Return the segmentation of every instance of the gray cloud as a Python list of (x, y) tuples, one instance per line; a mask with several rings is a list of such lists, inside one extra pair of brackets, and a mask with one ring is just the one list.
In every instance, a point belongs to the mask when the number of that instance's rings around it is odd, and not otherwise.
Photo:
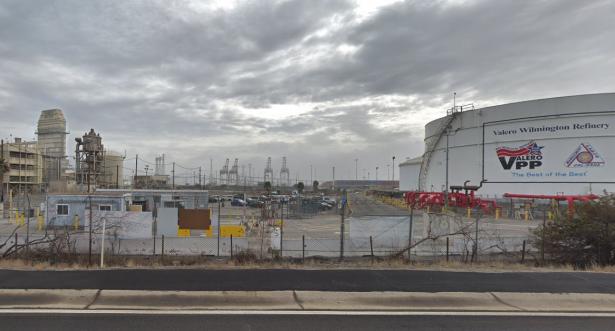
[(39, 110), (55, 107), (64, 109), (74, 137), (94, 126), (108, 147), (151, 160), (160, 152), (186, 167), (208, 166), (212, 157), (217, 170), (225, 158), (239, 157), (243, 165), (250, 163), (259, 175), (269, 154), (278, 169), (282, 154), (288, 156), (292, 177), (308, 178), (311, 163), (320, 179), (330, 179), (331, 167), (336, 165), (338, 177), (354, 178), (354, 159), (359, 157), (361, 169), (385, 169), (394, 154), (400, 159), (422, 153), (422, 127), (427, 121), (444, 115), (452, 92), (456, 90), (461, 101), (486, 106), (495, 103), (561, 95), (612, 91), (615, 68), (612, 21), (615, 5), (608, 1), (495, 1), (437, 2), (404, 1), (381, 7), (371, 16), (360, 16), (353, 1), (246, 1), (230, 9), (194, 9), (188, 1), (108, 1), (91, 2), (67, 1), (3, 1), (0, 5), (0, 135), (32, 137)]

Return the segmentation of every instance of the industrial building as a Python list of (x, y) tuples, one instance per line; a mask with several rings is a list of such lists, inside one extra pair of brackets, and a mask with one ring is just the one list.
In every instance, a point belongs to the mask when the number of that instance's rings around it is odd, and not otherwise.
[(38, 147), (44, 159), (43, 182), (48, 183), (55, 181), (61, 181), (68, 164), (66, 149), (66, 135), (68, 134), (66, 126), (66, 120), (61, 109), (50, 109), (42, 111), (39, 118), (37, 127)]
[(127, 200), (129, 205), (136, 205), (141, 206), (141, 211), (153, 211), (158, 208), (173, 208), (202, 209), (208, 207), (208, 191), (204, 190), (167, 190), (145, 189), (132, 189), (128, 190), (118, 189), (99, 189), (94, 193), (104, 195), (123, 195)]
[(38, 145), (36, 141), (24, 141), (20, 138), (15, 138), (14, 142), (2, 143), (0, 150), (0, 159), (4, 159), (8, 166), (8, 171), (3, 174), (2, 184), (4, 185), (4, 192), (13, 192), (13, 194), (26, 193), (32, 193), (40, 190), (43, 176), (43, 161), (39, 151)]
[(157, 175), (141, 175), (133, 176), (133, 189), (164, 189), (170, 187), (170, 177), (167, 175)]
[(87, 221), (86, 212), (91, 206), (92, 210), (109, 211), (123, 211), (127, 209), (126, 204), (126, 200), (124, 196), (120, 194), (90, 195), (81, 194), (48, 194), (43, 206), (44, 210), (45, 223), (47, 227), (67, 227), (74, 226), (76, 222), (82, 227)]
[(446, 116), (427, 123), (425, 127), (425, 151), (422, 156), (400, 164), (401, 190), (438, 192), (447, 191), (452, 186), (476, 186), (478, 194), (484, 196), (501, 196), (505, 193), (561, 194), (581, 194), (611, 192), (615, 191), (615, 148), (615, 93), (606, 93), (560, 97), (519, 102), (477, 109), (470, 105), (452, 107)]

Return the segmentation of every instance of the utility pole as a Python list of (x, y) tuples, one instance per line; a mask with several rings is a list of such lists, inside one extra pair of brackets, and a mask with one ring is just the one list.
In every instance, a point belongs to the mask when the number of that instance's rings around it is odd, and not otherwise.
[(375, 180), (378, 180), (378, 171), (379, 167), (377, 166), (376, 165)]
[(133, 185), (135, 189), (137, 188), (137, 184), (138, 168), (138, 154), (136, 154), (135, 161), (135, 176)]
[(149, 188), (148, 187), (148, 177), (149, 165), (146, 164), (144, 170), (145, 168), (145, 189)]
[(173, 162), (172, 167), (172, 188), (174, 191), (175, 187), (175, 162)]
[(202, 168), (200, 165), (199, 170), (199, 184), (200, 190), (203, 190), (202, 182), (201, 177), (202, 179)]
[(332, 187), (334, 191), (335, 189), (335, 166), (333, 166), (332, 169)]

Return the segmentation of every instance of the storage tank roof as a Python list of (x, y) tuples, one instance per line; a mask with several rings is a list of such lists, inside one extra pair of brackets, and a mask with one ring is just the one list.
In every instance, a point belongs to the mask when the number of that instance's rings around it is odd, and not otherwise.
[(410, 165), (421, 164), (422, 162), (423, 157), (421, 156), (413, 158), (409, 159), (408, 159), (404, 161), (399, 164), (400, 168), (402, 166)]

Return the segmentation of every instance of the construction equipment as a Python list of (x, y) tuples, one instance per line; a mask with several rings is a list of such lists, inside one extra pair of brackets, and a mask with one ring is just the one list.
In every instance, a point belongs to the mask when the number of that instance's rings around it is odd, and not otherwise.
[(264, 182), (270, 182), (273, 186), (273, 169), (271, 165), (271, 157), (268, 157), (266, 166), (264, 170)]
[(290, 186), (290, 172), (287, 166), (287, 161), (285, 155), (282, 159), (282, 166), (280, 172), (280, 182), (281, 186), (286, 186), (284, 187)]
[(225, 164), (218, 174), (220, 174), (219, 179), (219, 184), (222, 185), (223, 185), (227, 184), (228, 180), (229, 170), (229, 160), (228, 157), (225, 161)]
[(238, 160), (239, 159), (235, 158), (234, 163), (231, 169), (228, 173), (228, 179), (227, 183), (228, 185), (232, 185), (239, 186), (240, 184), (238, 168)]

